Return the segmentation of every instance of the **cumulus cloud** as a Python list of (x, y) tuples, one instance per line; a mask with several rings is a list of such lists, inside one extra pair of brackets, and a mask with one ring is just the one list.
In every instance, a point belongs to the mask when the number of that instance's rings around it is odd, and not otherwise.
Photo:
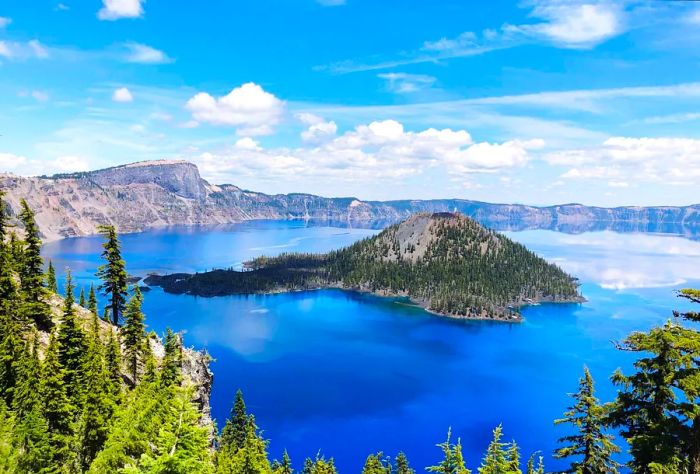
[(115, 102), (125, 103), (133, 101), (133, 96), (127, 87), (122, 87), (115, 90), (112, 95), (112, 100)]
[(100, 20), (107, 20), (111, 21), (126, 18), (138, 18), (144, 15), (143, 4), (144, 0), (103, 0), (103, 7), (99, 10), (97, 15)]
[(282, 116), (284, 105), (282, 101), (272, 94), (265, 91), (257, 84), (250, 82), (233, 89), (227, 95), (217, 98), (205, 92), (201, 92), (190, 98), (186, 104), (186, 109), (191, 112), (194, 120), (215, 125), (227, 125), (236, 127), (239, 134), (252, 136), (270, 134)]
[(309, 127), (301, 133), (302, 140), (306, 142), (318, 142), (333, 136), (337, 134), (337, 124), (333, 121), (326, 121), (321, 117), (308, 113), (299, 113), (296, 117), (303, 123)]
[(124, 60), (131, 63), (150, 64), (165, 64), (173, 62), (172, 58), (168, 57), (166, 53), (162, 51), (147, 45), (133, 42), (124, 44), (124, 46), (127, 50)]
[(543, 157), (549, 164), (572, 167), (561, 176), (570, 179), (609, 179), (613, 182), (656, 182), (661, 181), (669, 183), (688, 184), (700, 177), (700, 140), (683, 138), (647, 138), (611, 137), (597, 147), (582, 149), (565, 150), (547, 154)]
[[(430, 168), (440, 168), (458, 178), (463, 178), (474, 173), (489, 172), (522, 166), (529, 161), (528, 151), (543, 145), (540, 140), (526, 141), (512, 141), (499, 144), (474, 143), (467, 130), (437, 129), (431, 128), (420, 131), (407, 131), (401, 122), (393, 120), (383, 120), (360, 125), (339, 135), (335, 132), (321, 141), (315, 141), (299, 148), (266, 148), (248, 137), (240, 139), (232, 147), (216, 152), (209, 152), (186, 157), (198, 163), (206, 177), (216, 181), (227, 181), (233, 176), (247, 175), (254, 177), (264, 176), (270, 179), (312, 177), (350, 181), (359, 180), (397, 179), (420, 175)], [(311, 127), (332, 123), (314, 115), (305, 114), (296, 118)]]
[(393, 73), (388, 73), (378, 74), (378, 77), (385, 80), (387, 88), (389, 91), (400, 94), (405, 94), (418, 92), (432, 87), (436, 81), (436, 78), (432, 76), (419, 74), (399, 73), (391, 72)]

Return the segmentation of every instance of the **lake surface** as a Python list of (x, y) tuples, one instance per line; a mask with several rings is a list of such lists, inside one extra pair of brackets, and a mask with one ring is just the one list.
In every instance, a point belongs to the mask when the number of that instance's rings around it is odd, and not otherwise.
[[(335, 459), (341, 473), (359, 472), (367, 455), (380, 450), (392, 456), (403, 450), (418, 473), (441, 458), (436, 443), (443, 441), (448, 427), (461, 438), (469, 468), (477, 468), (495, 426), (502, 422), (506, 438), (518, 440), (525, 457), (540, 449), (546, 457), (548, 471), (565, 465), (549, 456), (566, 429), (552, 425), (570, 403), (566, 394), (575, 391), (585, 363), (596, 377), (600, 399), (611, 400), (616, 392), (607, 379), (616, 368), (629, 369), (633, 355), (616, 351), (611, 343), (634, 330), (645, 330), (670, 318), (672, 310), (690, 307), (674, 295), (675, 288), (700, 285), (700, 242), (680, 236), (665, 234), (594, 232), (573, 235), (544, 230), (506, 233), (580, 278), (586, 304), (542, 305), (524, 308), (524, 324), (458, 321), (431, 316), (400, 301), (334, 290), (273, 295), (208, 298), (164, 294), (159, 288), (144, 294), (148, 328), (162, 334), (166, 327), (185, 332), (185, 344), (207, 349), (214, 358), (213, 415), (222, 427), (237, 388), (241, 388), (276, 457), (286, 448), (299, 470), (305, 457), (320, 452)], [(122, 236), (129, 274), (144, 276), (147, 272), (201, 271), (216, 267), (235, 267), (251, 257), (293, 251), (326, 251), (374, 234), (376, 230), (338, 228), (293, 221), (257, 221), (211, 228), (170, 228)], [(101, 238), (89, 237), (48, 243), (43, 256), (52, 259), (57, 270), (70, 266), (79, 285), (89, 286), (99, 261)]]

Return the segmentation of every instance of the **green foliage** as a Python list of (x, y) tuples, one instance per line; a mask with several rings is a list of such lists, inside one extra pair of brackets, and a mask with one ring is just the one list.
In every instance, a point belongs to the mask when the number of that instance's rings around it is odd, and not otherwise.
[(113, 324), (118, 325), (126, 305), (127, 289), (127, 281), (128, 277), (125, 269), (126, 265), (121, 255), (121, 246), (114, 226), (101, 226), (99, 230), (105, 238), (103, 249), (102, 257), (106, 262), (98, 268), (97, 275), (103, 282), (99, 289), (110, 298), (107, 307), (111, 314)]
[(133, 384), (137, 383), (140, 368), (146, 353), (146, 339), (144, 319), (144, 315), (141, 309), (142, 301), (142, 295), (137, 285), (134, 285), (134, 292), (126, 307), (124, 315), (124, 325), (121, 330), (122, 341), (124, 345), (124, 358)]
[(167, 385), (179, 384), (181, 380), (182, 356), (182, 346), (181, 339), (169, 328), (167, 328), (164, 347), (165, 351), (161, 371), (161, 382)]
[(545, 474), (544, 461), (542, 456), (537, 453), (533, 453), (528, 460), (526, 470), (526, 474)]
[(39, 235), (39, 231), (33, 212), (29, 207), (25, 200), (20, 200), (22, 210), (19, 217), (24, 227), (25, 237), (20, 255), (15, 258), (15, 262), (20, 262), (19, 273), (21, 283), (22, 301), (21, 312), (23, 317), (28, 320), (34, 321), (39, 328), (46, 329), (52, 326), (48, 307), (44, 300), (47, 291), (44, 286), (43, 263), (40, 253), (42, 243)]
[(72, 466), (78, 461), (73, 446), (75, 439), (74, 417), (78, 407), (72, 404), (67, 391), (67, 375), (60, 361), (60, 343), (52, 332), (49, 344), (46, 351), (41, 378), (40, 392), (43, 403), (43, 412), (47, 423), (52, 456), (52, 464), (56, 466)]
[(575, 433), (561, 438), (559, 442), (565, 445), (556, 450), (555, 457), (560, 458), (576, 457), (576, 461), (572, 462), (569, 472), (588, 474), (612, 474), (617, 473), (618, 464), (612, 459), (612, 455), (621, 451), (613, 442), (614, 436), (604, 433), (607, 412), (595, 396), (594, 381), (587, 367), (584, 367), (584, 376), (579, 380), (579, 391), (571, 396), (576, 402), (564, 414), (564, 418), (555, 420), (555, 424), (570, 424), (575, 429)]
[(84, 288), (81, 287), (79, 296), (78, 305), (84, 308), (86, 308), (86, 299), (85, 295)]
[(409, 462), (406, 456), (402, 451), (395, 457), (395, 470), (396, 474), (415, 474), (415, 470), (410, 467)]
[(56, 276), (55, 269), (51, 261), (50, 261), (47, 269), (46, 278), (46, 285), (48, 290), (54, 294), (58, 293), (58, 288)]
[(282, 460), (281, 462), (276, 460), (272, 463), (272, 470), (274, 474), (294, 474), (294, 470), (292, 466), (291, 459), (286, 449), (283, 454)]
[(246, 411), (246, 406), (241, 389), (236, 391), (234, 403), (229, 417), (226, 422), (221, 434), (220, 441), (221, 448), (227, 448), (234, 452), (244, 444), (248, 431), (249, 417)]
[(493, 430), (493, 438), (487, 449), (487, 451), (481, 465), (478, 469), (479, 474), (522, 474), (520, 467), (520, 457), (518, 447), (514, 442), (510, 443), (505, 443), (501, 441), (502, 435), (502, 428), (500, 425)]
[(317, 452), (315, 459), (308, 458), (305, 460), (304, 467), (302, 474), (337, 474), (337, 470), (333, 458), (327, 459)]
[(390, 458), (385, 457), (383, 453), (379, 451), (379, 453), (369, 455), (366, 460), (361, 474), (391, 474), (392, 470), (392, 467)]
[(446, 441), (436, 445), (443, 451), (443, 459), (436, 465), (425, 468), (428, 471), (443, 474), (469, 474), (472, 472), (466, 468), (462, 452), (461, 440), (459, 438), (456, 444), (452, 444), (451, 439), (451, 429), (449, 429), (447, 435)]
[(0, 399), (0, 473), (12, 473), (17, 471), (19, 454), (16, 445), (16, 441), (14, 432), (15, 428), (15, 422), (13, 414), (8, 408), (4, 401)]
[(87, 309), (96, 315), (98, 314), (98, 310), (96, 294), (95, 292), (94, 285), (91, 284), (90, 287), (87, 305)]
[(74, 306), (74, 298), (73, 294), (74, 288), (70, 271), (68, 271), (66, 277), (65, 295), (62, 320), (58, 330), (59, 359), (64, 372), (64, 380), (68, 397), (76, 407), (82, 407), (83, 399), (86, 390), (84, 377), (88, 346), (85, 334), (78, 321)]

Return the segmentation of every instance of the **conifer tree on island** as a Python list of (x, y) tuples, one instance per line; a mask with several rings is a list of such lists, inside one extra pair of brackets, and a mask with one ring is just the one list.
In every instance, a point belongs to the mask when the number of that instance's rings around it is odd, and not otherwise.
[(105, 307), (110, 311), (113, 324), (118, 325), (125, 308), (127, 295), (127, 284), (128, 276), (126, 272), (124, 261), (121, 254), (121, 246), (114, 226), (101, 226), (99, 230), (106, 240), (103, 244), (103, 249), (102, 258), (107, 262), (98, 268), (97, 275), (103, 282), (99, 288), (109, 299), (109, 304)]
[(555, 424), (572, 424), (576, 432), (560, 439), (559, 442), (564, 445), (556, 450), (555, 457), (560, 458), (576, 457), (581, 459), (572, 462), (571, 467), (567, 472), (585, 474), (617, 474), (618, 464), (612, 458), (613, 454), (621, 452), (619, 448), (613, 443), (614, 436), (605, 433), (605, 427), (607, 412), (595, 396), (594, 382), (588, 368), (584, 366), (584, 376), (579, 380), (579, 391), (571, 396), (576, 402), (564, 414), (564, 418), (555, 420)]

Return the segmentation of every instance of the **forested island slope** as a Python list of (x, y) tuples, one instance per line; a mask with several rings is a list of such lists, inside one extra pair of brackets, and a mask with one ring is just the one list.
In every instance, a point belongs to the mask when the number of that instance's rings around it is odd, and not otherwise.
[(519, 320), (518, 306), (537, 302), (582, 302), (576, 280), (554, 265), (549, 263), (521, 245), (496, 232), (487, 229), (464, 215), (453, 213), (419, 213), (401, 223), (389, 227), (376, 236), (365, 239), (343, 249), (325, 254), (286, 254), (272, 258), (262, 257), (247, 263), (245, 271), (219, 270), (195, 274), (151, 275), (145, 280), (147, 284), (161, 286), (168, 292), (204, 296), (285, 291), (330, 287), (358, 290), (388, 296), (404, 296), (431, 311), (453, 317), (473, 319)]

